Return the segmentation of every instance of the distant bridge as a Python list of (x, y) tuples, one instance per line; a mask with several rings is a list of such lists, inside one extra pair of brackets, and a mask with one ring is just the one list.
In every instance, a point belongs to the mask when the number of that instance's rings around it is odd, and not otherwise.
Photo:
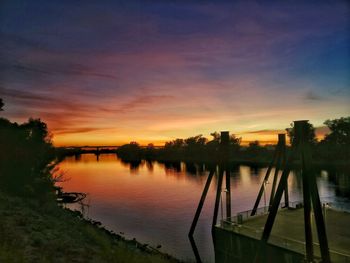
[[(92, 153), (98, 156), (101, 154), (106, 153), (116, 153), (116, 150), (122, 145), (102, 145), (100, 146), (72, 146), (56, 147), (56, 149), (60, 152), (62, 156), (78, 156), (85, 153)], [(153, 146), (153, 148), (159, 149), (164, 148), (164, 146)], [(150, 146), (138, 146), (141, 148), (145, 149)]]
[[(67, 146), (55, 147), (58, 149), (65, 149), (67, 150), (72, 149), (91, 150), (99, 150), (104, 149), (113, 150), (113, 149), (115, 150), (122, 146), (123, 145), (113, 145), (109, 146), (107, 145), (104, 145), (100, 146)], [(153, 146), (153, 148), (158, 148), (156, 149), (164, 148), (164, 146)], [(141, 148), (146, 148), (150, 146), (148, 146), (138, 146)]]

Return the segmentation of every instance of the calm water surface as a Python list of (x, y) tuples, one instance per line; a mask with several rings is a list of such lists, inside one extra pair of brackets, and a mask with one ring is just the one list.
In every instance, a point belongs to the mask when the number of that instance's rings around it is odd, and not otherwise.
[[(130, 164), (124, 163), (113, 154), (100, 155), (98, 159), (92, 154), (83, 154), (80, 158), (68, 157), (60, 163), (59, 167), (67, 180), (60, 184), (65, 191), (82, 192), (89, 193), (86, 202), (90, 206), (85, 216), (100, 221), (107, 228), (117, 233), (122, 233), (128, 239), (134, 238), (143, 243), (147, 243), (153, 246), (162, 245), (161, 250), (182, 259), (194, 261), (194, 255), (187, 235), (208, 174), (201, 165), (151, 163), (145, 162)], [(232, 214), (252, 209), (256, 197), (267, 168), (257, 168), (241, 165), (231, 168)], [(214, 254), (211, 235), (211, 224), (215, 194), (216, 182), (214, 179), (194, 235), (199, 252), (204, 262), (214, 262)], [(349, 176), (334, 175), (324, 171), (320, 171), (317, 180), (321, 198), (334, 202), (349, 203)], [(290, 201), (296, 201), (301, 200), (301, 178), (296, 174), (292, 173), (289, 179)], [(262, 198), (261, 206), (266, 205), (265, 200), (269, 200), (268, 194)], [(270, 191), (272, 177), (266, 191)]]

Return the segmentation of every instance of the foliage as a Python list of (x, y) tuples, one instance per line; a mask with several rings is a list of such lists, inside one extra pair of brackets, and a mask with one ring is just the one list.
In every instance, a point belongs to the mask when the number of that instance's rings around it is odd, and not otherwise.
[[(318, 142), (317, 141), (315, 133), (315, 129), (314, 127), (311, 123), (307, 123), (308, 128), (307, 136), (307, 140), (310, 144), (314, 145)], [(291, 127), (286, 129), (288, 135), (290, 140), (290, 144), (293, 145), (295, 144), (295, 134), (294, 123), (291, 123), (290, 125)]]
[(325, 141), (332, 144), (339, 145), (350, 146), (350, 117), (342, 117), (342, 118), (330, 120), (326, 120), (323, 124), (327, 125), (331, 132), (325, 136)]
[(47, 193), (52, 185), (50, 171), (51, 167), (49, 164), (54, 160), (53, 148), (51, 142), (51, 137), (48, 131), (46, 124), (39, 119), (29, 119), (28, 122), (21, 124), (13, 123), (6, 119), (0, 117), (0, 186), (3, 190), (18, 194), (33, 195), (42, 195)]
[(141, 149), (138, 143), (136, 142), (131, 142), (131, 143), (123, 145), (117, 149), (117, 154), (123, 156), (123, 159), (128, 161), (137, 160), (141, 158)]
[(330, 133), (326, 135), (324, 139), (319, 144), (317, 148), (317, 154), (319, 158), (331, 161), (335, 161), (344, 160), (349, 162), (350, 158), (350, 117), (342, 117), (342, 118), (330, 120), (326, 120), (324, 123), (330, 129)]
[[(133, 161), (141, 159), (152, 160), (154, 159), (172, 161), (177, 161), (181, 160), (186, 161), (212, 161), (219, 149), (220, 143), (220, 133), (214, 132), (210, 135), (214, 138), (210, 141), (201, 135), (194, 136), (183, 139), (178, 138), (171, 141), (166, 142), (163, 148), (156, 148), (151, 144), (146, 147), (140, 147), (137, 143), (133, 142), (122, 146), (117, 149), (117, 153), (119, 157), (126, 161)], [(230, 136), (229, 145), (230, 153), (234, 154), (238, 152), (240, 148), (241, 138), (236, 138), (234, 134)]]
[(256, 152), (260, 150), (261, 146), (260, 147), (260, 142), (257, 140), (254, 141), (249, 143), (249, 145), (247, 149), (247, 151), (252, 152)]
[[(220, 147), (220, 133), (214, 132), (210, 134), (213, 139), (209, 140), (201, 135), (198, 135), (183, 139), (179, 138), (166, 142), (164, 148), (155, 148), (152, 144), (146, 147), (140, 147), (137, 143), (133, 143), (120, 147), (117, 151), (118, 156), (125, 160), (140, 160), (142, 159), (164, 161), (209, 162), (216, 161)], [(346, 162), (350, 160), (350, 117), (346, 117), (337, 119), (324, 121), (330, 130), (330, 134), (326, 135), (324, 140), (318, 142), (315, 133), (315, 128), (312, 124), (308, 123), (308, 135), (307, 140), (312, 146), (311, 148), (314, 160), (319, 163)], [(241, 139), (232, 134), (229, 141), (230, 160), (237, 162), (268, 163), (272, 157), (274, 146), (270, 145), (263, 146), (257, 141), (253, 141), (247, 146), (241, 146)], [(294, 127), (291, 123), (291, 127), (286, 129), (292, 145), (295, 143), (294, 138)]]

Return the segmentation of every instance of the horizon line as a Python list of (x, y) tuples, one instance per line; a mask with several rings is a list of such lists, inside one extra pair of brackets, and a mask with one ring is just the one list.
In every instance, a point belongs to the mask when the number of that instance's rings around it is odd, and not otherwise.
[[(53, 144), (56, 148), (109, 148), (115, 148), (120, 147), (124, 145), (130, 144), (132, 142), (136, 142), (137, 144), (137, 141), (130, 141), (129, 143), (125, 143), (117, 145), (61, 145), (57, 146)], [(277, 144), (277, 140), (244, 140), (242, 141), (241, 141), (240, 145), (246, 146), (250, 144), (249, 143), (257, 141), (262, 145), (266, 146), (267, 145)], [(145, 144), (139, 144), (140, 147), (146, 147), (150, 144), (153, 144), (154, 147), (164, 147), (165, 145), (165, 143), (161, 144), (154, 144), (150, 142), (151, 143)]]

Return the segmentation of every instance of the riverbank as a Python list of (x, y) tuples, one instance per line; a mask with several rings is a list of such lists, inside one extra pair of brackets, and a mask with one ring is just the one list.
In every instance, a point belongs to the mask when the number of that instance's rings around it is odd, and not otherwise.
[[(56, 148), (56, 155), (59, 160), (62, 160), (66, 157), (74, 156), (78, 160), (82, 154), (95, 154), (97, 158), (102, 154), (115, 154), (123, 161), (127, 163), (136, 163), (145, 160), (150, 162), (157, 161), (162, 163), (171, 162), (200, 163), (206, 163), (208, 164), (217, 163), (221, 160), (217, 158), (219, 155), (207, 152), (197, 153), (189, 153), (184, 150), (178, 151), (170, 150), (163, 147), (152, 148), (136, 147), (130, 151), (120, 147), (116, 149), (82, 149), (78, 148), (74, 149), (66, 148)], [(272, 162), (274, 151), (274, 146), (267, 146), (263, 147), (260, 147), (258, 151), (250, 151), (248, 147), (242, 147), (237, 151), (231, 154), (229, 161), (232, 165), (239, 164), (262, 166), (267, 166)], [(350, 159), (345, 155), (338, 158), (333, 158), (334, 154), (315, 151), (313, 154), (313, 163), (316, 168), (320, 168), (329, 167), (334, 168), (349, 169), (350, 165)], [(300, 161), (294, 161), (293, 165), (296, 167), (300, 166)], [(289, 156), (289, 147), (287, 150), (287, 156)]]
[(1, 192), (0, 194), (0, 262), (14, 263), (27, 262), (39, 263), (54, 262), (74, 262), (78, 263), (93, 262), (106, 262), (131, 263), (135, 262), (166, 263), (175, 263), (180, 261), (166, 254), (161, 253), (155, 249), (139, 243), (135, 240), (126, 240), (122, 237), (108, 231), (95, 222), (83, 219), (80, 214), (60, 207), (54, 202), (48, 201), (43, 203), (35, 199), (26, 199), (18, 197), (9, 196)]

